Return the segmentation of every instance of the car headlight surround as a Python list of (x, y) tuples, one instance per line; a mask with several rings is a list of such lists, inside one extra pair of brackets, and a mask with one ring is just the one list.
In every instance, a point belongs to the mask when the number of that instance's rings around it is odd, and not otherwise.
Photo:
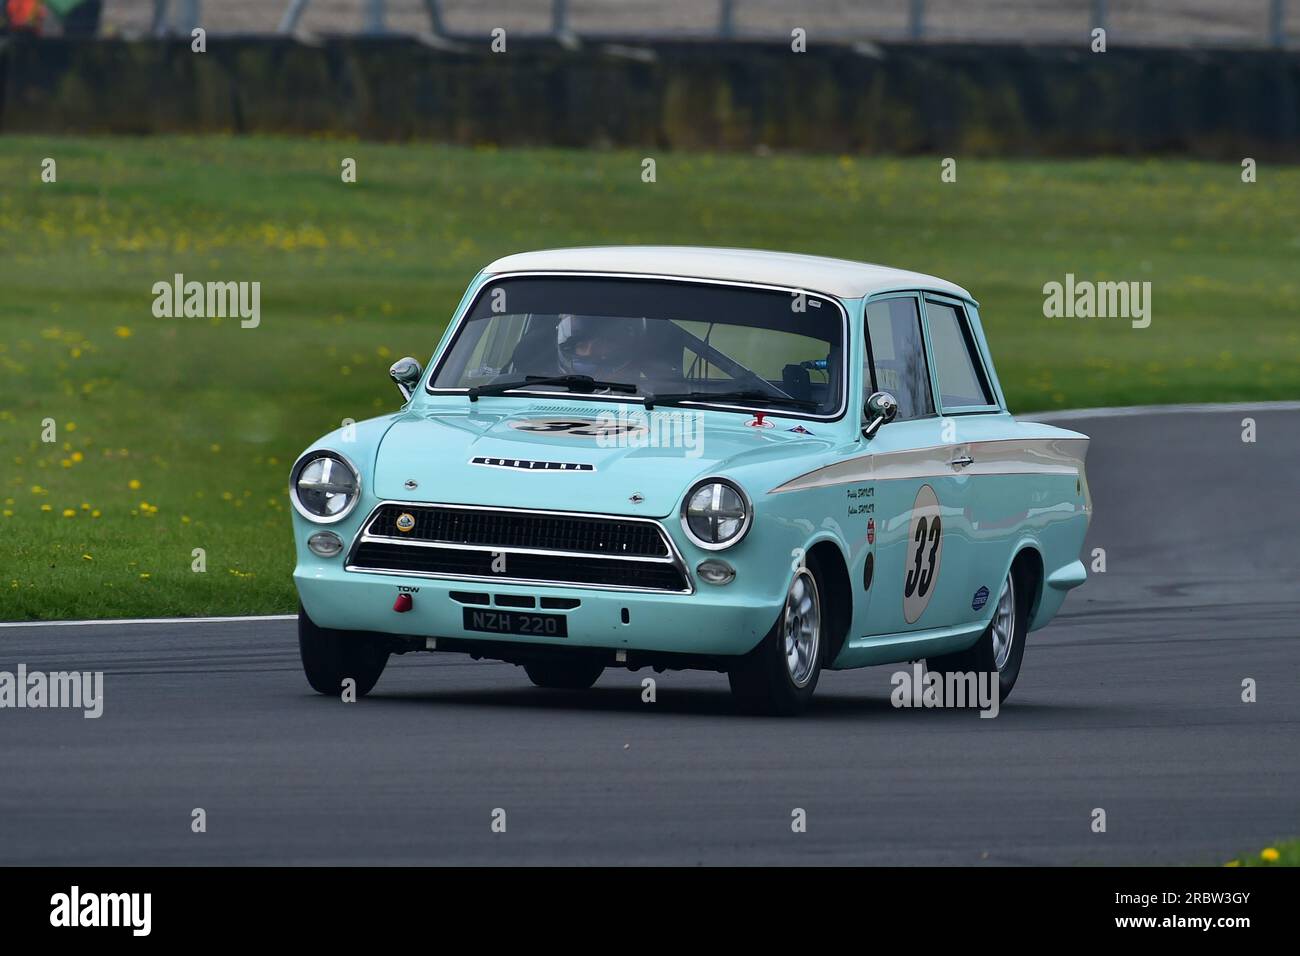
[(290, 499), (295, 510), (305, 518), (315, 523), (326, 524), (342, 521), (355, 509), (361, 497), (362, 483), (360, 471), (350, 459), (340, 453), (327, 449), (316, 449), (301, 456), (290, 471)]
[(752, 524), (753, 510), (750, 500), (741, 487), (728, 479), (713, 477), (695, 483), (683, 499), (681, 511), (681, 524), (685, 533), (694, 544), (705, 550), (716, 551), (732, 547), (744, 538)]

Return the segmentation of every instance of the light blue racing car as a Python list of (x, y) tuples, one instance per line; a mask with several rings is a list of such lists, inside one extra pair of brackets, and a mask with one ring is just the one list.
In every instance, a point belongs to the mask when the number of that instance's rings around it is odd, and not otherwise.
[(1007, 696), (1021, 669), (1028, 631), (1045, 625), (1087, 573), (1078, 557), (1092, 509), (1083, 461), (1089, 439), (1075, 432), (1015, 420), (1008, 412), (972, 296), (957, 285), (927, 275), (842, 260), (747, 250), (658, 247), (611, 247), (533, 252), (500, 258), (475, 277), (426, 369), (409, 357), (390, 370), (406, 402), (399, 411), (325, 434), (294, 463), (291, 475), (301, 656), (309, 684), (322, 694), (369, 693), (393, 653), (437, 650), (513, 662), (541, 687), (586, 689), (609, 667), (712, 670), (727, 673), (732, 691), (749, 710), (793, 715), (809, 704), (821, 671), (924, 659), (931, 672), (981, 674)]

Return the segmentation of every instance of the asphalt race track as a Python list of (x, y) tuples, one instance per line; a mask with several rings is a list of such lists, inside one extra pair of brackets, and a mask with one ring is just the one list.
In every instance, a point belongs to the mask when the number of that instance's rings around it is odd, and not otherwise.
[[(0, 670), (104, 670), (103, 718), (56, 710), (0, 710), (0, 864), (474, 863), (749, 864), (950, 864), (1216, 863), (1300, 831), (1300, 411), (1285, 409), (1081, 418), (1062, 423), (1093, 436), (1088, 466), (1096, 513), (1085, 552), (1104, 547), (1108, 569), (1071, 595), (1054, 625), (1031, 636), (1019, 685), (996, 720), (970, 712), (892, 709), (888, 667), (823, 675), (816, 709), (797, 721), (737, 716), (722, 675), (672, 672), (658, 677), (658, 703), (641, 703), (641, 672), (607, 671), (593, 691), (581, 694), (534, 689), (515, 666), (428, 653), (394, 658), (371, 698), (351, 705), (312, 694), (300, 673), (294, 623), (285, 620), (0, 628)], [(1257, 420), (1257, 442), (1241, 442), (1241, 419)], [(1091, 832), (1092, 809), (1106, 809), (1107, 833)], [(807, 810), (807, 833), (791, 832), (791, 811)], [(191, 810), (207, 813), (207, 833), (191, 833)], [(506, 809), (506, 833), (491, 832), (492, 809)], [(1241, 702), (1244, 678), (1257, 681), (1258, 702)]]

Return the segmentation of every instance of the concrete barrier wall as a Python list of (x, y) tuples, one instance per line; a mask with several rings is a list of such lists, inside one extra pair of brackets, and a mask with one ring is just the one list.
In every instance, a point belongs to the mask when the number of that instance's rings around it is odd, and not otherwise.
[(435, 49), (410, 39), (338, 38), (312, 46), (277, 38), (211, 38), (203, 55), (179, 41), (76, 41), (12, 39), (0, 51), (0, 130), (12, 132), (105, 133), (306, 133), (392, 140), (421, 139), (454, 143), (744, 150), (762, 147), (813, 152), (1056, 155), (1177, 153), (1234, 160), (1246, 155), (1300, 159), (1300, 54), (1275, 51), (1113, 49), (1105, 54), (1055, 47), (895, 44), (862, 50), (824, 45), (796, 55), (784, 44), (690, 42), (564, 47), (546, 42), (510, 42), (507, 54), (492, 54), (485, 46)]

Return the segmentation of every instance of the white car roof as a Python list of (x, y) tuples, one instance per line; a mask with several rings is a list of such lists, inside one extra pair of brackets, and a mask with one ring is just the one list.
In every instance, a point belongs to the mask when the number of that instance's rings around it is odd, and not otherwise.
[(568, 272), (625, 273), (733, 281), (802, 289), (847, 298), (859, 298), (879, 292), (913, 289), (937, 291), (974, 301), (965, 289), (937, 277), (884, 266), (834, 258), (759, 250), (679, 246), (609, 246), (544, 250), (514, 254), (495, 260), (484, 271), (490, 274), (521, 272)]

